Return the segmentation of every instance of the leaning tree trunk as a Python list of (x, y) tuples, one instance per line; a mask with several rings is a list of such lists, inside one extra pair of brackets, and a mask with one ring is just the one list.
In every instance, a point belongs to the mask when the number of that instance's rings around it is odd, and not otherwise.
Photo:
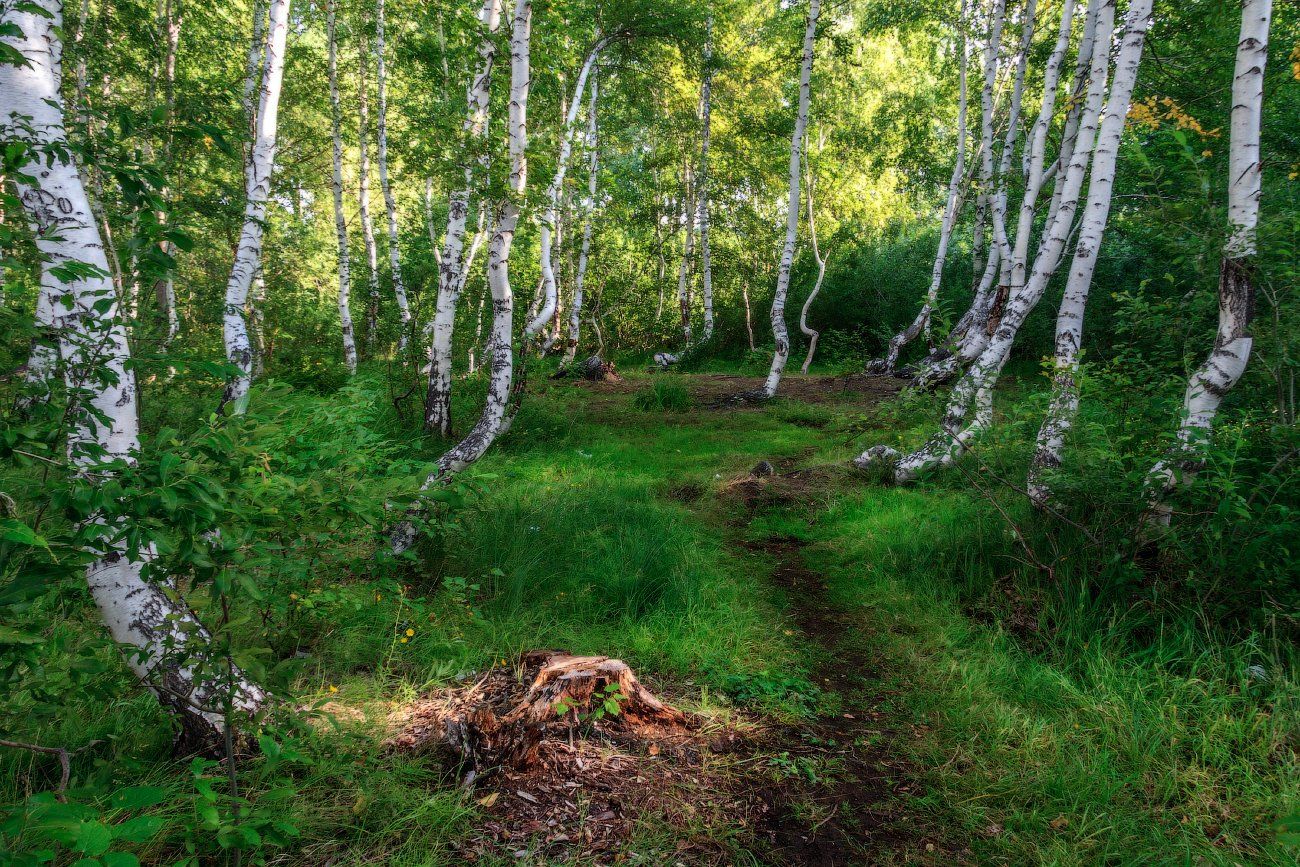
[(553, 245), (561, 196), (577, 130), (577, 116), (588, 79), (600, 54), (609, 43), (609, 38), (600, 37), (589, 51), (577, 77), (564, 121), (555, 173), (547, 189), (546, 200), (539, 227), (540, 264), (542, 285), (540, 309), (526, 325), (522, 337), (526, 349), (529, 342), (539, 335), (554, 316), (558, 300), (553, 258)]
[(903, 347), (924, 333), (928, 344), (931, 339), (931, 317), (937, 302), (949, 245), (961, 206), (962, 186), (965, 174), (967, 131), (967, 75), (969, 56), (969, 44), (967, 36), (967, 3), (963, 0), (960, 25), (961, 35), (961, 51), (959, 63), (959, 93), (957, 127), (957, 154), (949, 184), (937, 250), (929, 286), (922, 308), (911, 324), (890, 339), (885, 357), (870, 362), (867, 373), (889, 375), (894, 373), (899, 353)]
[(1051, 492), (1044, 473), (1059, 467), (1065, 439), (1077, 413), (1079, 400), (1078, 382), (1079, 354), (1085, 309), (1110, 209), (1119, 149), (1152, 8), (1152, 0), (1132, 0), (1118, 61), (1123, 65), (1116, 68), (1094, 154), (1088, 194), (1069, 277), (1059, 310), (1056, 327), (1052, 399), (1038, 437), (1028, 476), (1028, 491), (1035, 505), (1045, 505)]
[(808, 223), (814, 258), (818, 267), (818, 275), (814, 285), (801, 309), (799, 326), (803, 334), (809, 338), (808, 350), (801, 368), (803, 374), (807, 374), (815, 353), (819, 337), (819, 331), (812, 329), (807, 322), (808, 312), (819, 293), (825, 276), (826, 262), (820, 252), (815, 224), (814, 181), (810, 164), (805, 155), (806, 181), (806, 191), (808, 207)]
[(387, 91), (385, 25), (385, 0), (376, 0), (376, 34), (377, 106), (376, 126), (377, 146), (377, 163), (382, 195), (385, 202), (389, 243), (389, 262), (395, 298), (399, 314), (399, 350), (405, 351), (410, 331), (411, 314), (401, 268), (397, 208), (389, 177), (387, 126)]
[[(1114, 27), (1115, 0), (1092, 0), (1099, 5), (1089, 85), (1074, 152), (1065, 177), (1059, 210), (1045, 229), (1032, 273), (1025, 287), (1008, 299), (998, 324), (985, 348), (958, 382), (950, 398), (940, 432), (931, 438), (923, 447), (900, 459), (894, 449), (880, 445), (869, 449), (853, 461), (858, 467), (866, 467), (880, 460), (893, 464), (894, 481), (902, 483), (914, 480), (920, 472), (934, 465), (949, 466), (991, 421), (992, 390), (1021, 325), (1037, 303), (1060, 264), (1073, 221), (1091, 155), (1108, 76), (1109, 46)], [(1125, 51), (1132, 52), (1134, 43), (1125, 40), (1118, 64), (1127, 69)], [(976, 412), (969, 426), (966, 420), (973, 407)]]
[[(482, 414), (474, 428), (455, 446), (439, 458), (436, 470), (427, 477), (422, 492), (444, 482), (482, 457), (503, 429), (511, 397), (514, 361), (513, 330), (513, 295), (509, 280), (509, 256), (526, 188), (527, 104), (530, 80), (531, 0), (515, 0), (510, 46), (511, 58), (511, 81), (509, 99), (508, 140), (511, 163), (508, 198), (497, 204), (488, 254), (488, 278), (493, 304), (492, 331), (486, 351), (490, 367), (488, 390)], [(418, 535), (414, 521), (408, 516), (393, 528), (389, 536), (392, 549), (399, 554), (410, 548)]]
[(788, 211), (785, 242), (771, 312), (771, 321), (775, 343), (775, 349), (769, 372), (760, 394), (764, 400), (775, 396), (789, 353), (789, 338), (785, 320), (785, 305), (796, 244), (800, 205), (800, 161), (806, 131), (811, 93), (811, 76), (814, 59), (814, 43), (821, 0), (810, 0), (801, 61), (800, 87), (795, 128), (792, 136), (789, 169)]
[(703, 317), (703, 327), (700, 342), (705, 344), (711, 339), (715, 324), (714, 316), (710, 242), (709, 157), (711, 130), (711, 103), (713, 68), (712, 15), (706, 23), (706, 38), (700, 103), (701, 129), (701, 147), (698, 175), (696, 181), (696, 196), (698, 205), (699, 244)]
[(366, 340), (369, 353), (374, 351), (378, 333), (378, 315), (380, 295), (378, 269), (378, 255), (373, 220), (370, 207), (369, 108), (368, 96), (369, 76), (366, 45), (364, 37), (358, 40), (358, 54), (359, 74), (358, 97), (359, 179), (358, 194), (359, 214), (368, 268), (368, 293), (366, 317)]
[(255, 125), (256, 132), (245, 171), (245, 189), (246, 199), (243, 224), (234, 262), (226, 289), (224, 321), (224, 338), (227, 361), (239, 371), (227, 384), (222, 403), (240, 414), (245, 411), (252, 374), (253, 352), (244, 310), (253, 281), (262, 264), (262, 251), (267, 202), (270, 192), (276, 147), (277, 120), (284, 68), (284, 56), (288, 30), (289, 0), (270, 0), (265, 57)]
[[(475, 163), (467, 158), (462, 165), (464, 185), (451, 194), (433, 319), (430, 328), (429, 382), (425, 404), (425, 428), (447, 438), (451, 433), (451, 388), (452, 354), (456, 309), (466, 280), (468, 265), (464, 252), (464, 238), (468, 216), (470, 196), (475, 185)], [(497, 51), (495, 37), (500, 22), (501, 0), (485, 0), (478, 14), (483, 31), (479, 47), (479, 65), (467, 90), (468, 114), (464, 125), (465, 149), (471, 151), (476, 140), (480, 141), (487, 135), (491, 77)], [(477, 162), (485, 184), (489, 158), (485, 150)]]
[(584, 225), (569, 314), (568, 341), (564, 355), (565, 362), (572, 362), (575, 357), (581, 334), (581, 317), (584, 301), (584, 283), (589, 260), (595, 214), (599, 164), (597, 107), (598, 99), (598, 81), (593, 73), (588, 110), (588, 124), (586, 144), (588, 152), (588, 190), (582, 205)]
[(337, 298), (345, 363), (350, 374), (355, 374), (357, 369), (357, 353), (350, 309), (351, 274), (347, 225), (344, 211), (343, 180), (343, 150), (341, 130), (341, 103), (337, 77), (336, 0), (327, 0), (328, 77), (331, 106), (332, 151), (333, 166), (332, 183), (333, 202), (338, 251), (338, 287)]
[[(39, 168), (15, 177), (16, 189), (31, 221), (42, 258), (42, 294), (53, 300), (54, 322), (71, 402), (67, 448), (72, 472), (102, 487), (111, 481), (115, 467), (135, 462), (139, 447), (137, 384), (125, 328), (108, 271), (108, 262), (85, 188), (68, 151), (60, 92), (62, 6), (58, 0), (34, 0), (4, 10), (0, 42), (24, 56), (28, 65), (0, 64), (0, 100), (7, 108), (2, 121), (7, 138), (26, 138), (24, 118), (30, 118), (35, 148), (43, 155)], [(88, 587), (115, 642), (134, 650), (125, 654), (127, 663), (176, 717), (190, 746), (212, 747), (220, 743), (226, 724), (222, 711), (228, 682), (233, 688), (231, 703), (239, 714), (253, 714), (263, 706), (266, 696), (237, 669), (229, 670), (211, 653), (209, 636), (190, 611), (142, 573), (155, 551), (130, 541), (128, 529), (101, 515), (89, 520), (103, 525), (93, 560), (87, 567)], [(83, 276), (65, 281), (66, 273), (73, 264)]]
[(1253, 344), (1250, 328), (1254, 308), (1256, 237), (1261, 186), (1260, 133), (1264, 78), (1272, 0), (1243, 0), (1241, 25), (1233, 80), (1230, 138), (1228, 199), (1229, 236), (1222, 258), (1219, 286), (1219, 319), (1213, 350), (1204, 364), (1189, 378), (1175, 451), (1152, 467), (1148, 482), (1153, 523), (1168, 525), (1171, 515), (1166, 499), (1180, 483), (1188, 481), (1198, 471), (1221, 401), (1243, 376)]

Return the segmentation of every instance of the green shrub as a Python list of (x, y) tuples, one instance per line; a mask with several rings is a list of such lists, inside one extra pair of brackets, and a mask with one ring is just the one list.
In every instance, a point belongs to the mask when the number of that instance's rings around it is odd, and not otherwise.
[(632, 402), (636, 408), (645, 412), (685, 412), (692, 406), (692, 401), (685, 387), (677, 382), (662, 378), (656, 378), (647, 386), (636, 393)]

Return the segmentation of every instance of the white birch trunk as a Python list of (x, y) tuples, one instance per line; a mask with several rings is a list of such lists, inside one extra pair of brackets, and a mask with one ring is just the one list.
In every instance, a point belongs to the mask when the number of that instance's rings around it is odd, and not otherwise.
[(789, 165), (789, 185), (786, 235), (771, 312), (771, 323), (776, 346), (768, 375), (761, 392), (762, 398), (769, 399), (775, 396), (789, 353), (789, 338), (785, 320), (785, 304), (796, 245), (800, 206), (800, 161), (806, 131), (811, 93), (811, 76), (814, 59), (814, 44), (821, 0), (810, 0), (802, 50), (799, 97), (795, 127), (792, 137)]
[(921, 310), (911, 323), (891, 339), (884, 358), (875, 360), (868, 365), (867, 373), (880, 375), (893, 375), (901, 349), (924, 333), (927, 343), (931, 343), (931, 317), (937, 302), (949, 245), (961, 206), (962, 193), (961, 189), (966, 170), (968, 96), (967, 91), (967, 78), (969, 54), (969, 44), (967, 36), (967, 4), (963, 1), (959, 28), (961, 32), (961, 53), (959, 63), (959, 94), (957, 128), (957, 154), (949, 184), (936, 257), (933, 265), (931, 279)]
[(820, 252), (815, 225), (815, 214), (814, 181), (810, 165), (805, 159), (809, 231), (814, 257), (818, 267), (818, 274), (814, 286), (801, 308), (799, 325), (803, 334), (809, 338), (808, 350), (800, 371), (806, 375), (814, 356), (820, 332), (813, 329), (807, 323), (808, 312), (819, 293), (825, 276), (826, 262)]
[(377, 138), (377, 163), (381, 189), (385, 204), (389, 245), (388, 250), (392, 283), (400, 320), (399, 350), (405, 351), (410, 332), (411, 314), (401, 268), (398, 218), (396, 203), (390, 182), (389, 171), (387, 131), (387, 81), (385, 19), (385, 0), (376, 0), (376, 42), (377, 102), (376, 132)]
[(711, 339), (715, 324), (714, 313), (709, 230), (710, 226), (709, 159), (711, 132), (711, 102), (713, 71), (713, 45), (712, 38), (713, 20), (711, 14), (706, 25), (706, 38), (700, 103), (701, 131), (701, 149), (696, 191), (698, 206), (699, 243), (703, 321), (700, 343), (706, 343)]
[[(456, 311), (469, 268), (464, 255), (464, 238), (471, 194), (475, 183), (475, 162), (466, 159), (463, 164), (464, 185), (451, 194), (443, 250), (440, 258), (439, 279), (434, 315), (430, 328), (429, 382), (425, 404), (425, 428), (444, 437), (451, 435), (451, 387), (452, 353)], [(466, 146), (472, 148), (487, 135), (491, 79), (497, 51), (495, 37), (500, 25), (501, 0), (485, 0), (479, 14), (482, 34), (479, 46), (479, 64), (467, 90), (467, 116), (464, 126)], [(485, 181), (489, 158), (485, 150), (477, 163)]]
[[(0, 23), (17, 31), (0, 38), (27, 58), (28, 66), (0, 65), (0, 100), (6, 107), (3, 123), (7, 135), (17, 136), (16, 117), (31, 117), (37, 146), (50, 155), (28, 176), (15, 178), (16, 189), (35, 230), (37, 247), (43, 255), (42, 292), (55, 300), (54, 322), (73, 408), (69, 415), (68, 456), (74, 472), (98, 481), (111, 479), (113, 463), (133, 463), (139, 450), (138, 391), (125, 328), (108, 271), (108, 261), (85, 188), (74, 164), (67, 157), (63, 107), (60, 94), (62, 6), (57, 0), (36, 0), (16, 9), (6, 9)], [(217, 669), (208, 647), (210, 638), (188, 608), (143, 576), (143, 567), (155, 555), (150, 548), (134, 553), (124, 537), (125, 527), (107, 526), (108, 550), (86, 567), (89, 589), (114, 640), (140, 651), (125, 655), (129, 666), (176, 716), (192, 745), (214, 745), (223, 732), (226, 671)], [(264, 693), (234, 669), (231, 700), (240, 715), (258, 712), (265, 700)], [(72, 263), (93, 266), (99, 274), (64, 283), (55, 276), (55, 269)]]
[(343, 149), (341, 129), (342, 113), (337, 71), (336, 0), (327, 0), (328, 79), (331, 107), (332, 153), (332, 186), (334, 213), (338, 250), (338, 286), (337, 299), (345, 364), (350, 375), (357, 371), (357, 354), (353, 323), (350, 310), (351, 272), (347, 226), (344, 208)]
[(582, 204), (584, 226), (569, 313), (568, 340), (564, 355), (565, 362), (570, 362), (574, 360), (581, 335), (581, 318), (584, 301), (584, 283), (590, 255), (591, 240), (595, 215), (599, 165), (597, 107), (598, 99), (598, 80), (593, 74), (588, 109), (588, 125), (586, 143), (588, 154), (588, 190)]
[(368, 92), (369, 83), (368, 54), (364, 38), (358, 40), (359, 87), (358, 92), (358, 136), (359, 140), (358, 191), (359, 214), (368, 268), (368, 291), (366, 325), (366, 340), (369, 348), (372, 353), (377, 339), (378, 327), (378, 313), (380, 297), (377, 245), (370, 205), (369, 109)]
[[(913, 481), (920, 472), (934, 465), (949, 466), (991, 421), (991, 392), (1021, 325), (1041, 297), (1060, 263), (1078, 204), (1078, 200), (1091, 157), (1108, 76), (1110, 42), (1114, 27), (1115, 0), (1092, 0), (1099, 5), (1089, 84), (1076, 144), (1064, 181), (1060, 207), (1046, 228), (1028, 284), (1008, 299), (999, 321), (986, 346), (953, 390), (940, 431), (924, 447), (900, 459), (892, 449), (877, 447), (864, 452), (854, 462), (862, 468), (882, 459), (896, 462), (892, 472), (897, 483)], [(1134, 43), (1125, 41), (1118, 62), (1124, 68)], [(973, 420), (966, 424), (972, 405), (976, 410)]]
[(1079, 400), (1078, 381), (1079, 354), (1086, 305), (1109, 214), (1120, 145), (1152, 10), (1152, 0), (1132, 0), (1104, 116), (1094, 151), (1088, 196), (1081, 222), (1073, 262), (1057, 317), (1052, 399), (1038, 437), (1028, 476), (1028, 492), (1035, 505), (1044, 505), (1051, 495), (1044, 473), (1060, 466), (1065, 439), (1077, 414)]
[(588, 53), (578, 74), (565, 118), (555, 172), (546, 194), (546, 202), (539, 225), (540, 263), (542, 284), (541, 305), (534, 317), (527, 323), (522, 336), (525, 346), (538, 335), (554, 316), (558, 299), (553, 257), (553, 247), (560, 200), (577, 130), (577, 114), (581, 105), (587, 81), (601, 52), (609, 43), (609, 39), (600, 36)]
[[(488, 279), (493, 301), (492, 333), (486, 352), (490, 366), (488, 392), (480, 419), (466, 437), (440, 457), (436, 469), (425, 481), (422, 491), (443, 482), (481, 458), (506, 426), (506, 414), (510, 404), (514, 363), (513, 330), (513, 297), (509, 279), (509, 256), (526, 187), (527, 105), (530, 75), (531, 0), (515, 0), (510, 46), (511, 56), (511, 80), (509, 102), (508, 138), (511, 161), (508, 198), (500, 204), (493, 220), (493, 229), (488, 252)], [(409, 549), (416, 539), (416, 530), (410, 519), (398, 523), (389, 534), (392, 549), (399, 554)]]
[(243, 226), (226, 290), (223, 330), (227, 361), (239, 370), (228, 384), (223, 397), (223, 405), (230, 405), (235, 413), (242, 414), (246, 407), (253, 366), (253, 349), (244, 312), (254, 278), (261, 267), (264, 225), (274, 166), (278, 111), (284, 68), (284, 56), (288, 30), (289, 0), (270, 0), (265, 55), (255, 123), (255, 133), (245, 173), (245, 205)]
[(1192, 478), (1199, 469), (1202, 451), (1212, 436), (1214, 420), (1222, 400), (1244, 374), (1253, 343), (1250, 327), (1254, 309), (1256, 238), (1261, 187), (1260, 135), (1263, 88), (1272, 0), (1243, 0), (1241, 25), (1233, 78), (1228, 183), (1229, 235), (1222, 258), (1219, 287), (1219, 320), (1213, 349), (1207, 361), (1189, 378), (1175, 452), (1153, 466), (1148, 480), (1152, 522), (1166, 526), (1172, 516), (1166, 498), (1180, 484)]

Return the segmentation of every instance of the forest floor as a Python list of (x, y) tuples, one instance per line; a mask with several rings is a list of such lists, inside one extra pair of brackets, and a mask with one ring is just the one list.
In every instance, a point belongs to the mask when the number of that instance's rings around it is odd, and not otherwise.
[[(472, 491), (448, 519), (444, 535), (384, 589), (361, 576), (374, 553), (363, 549), (348, 569), (324, 573), (310, 563), (277, 565), (288, 618), (275, 621), (274, 652), (299, 661), (298, 697), (328, 720), (306, 740), (286, 732), (275, 761), (245, 759), (240, 783), (247, 797), (296, 829), (294, 839), (263, 851), (269, 863), (316, 865), (552, 864), (741, 865), (978, 864), (1295, 864), (1274, 828), (1300, 801), (1295, 755), (1297, 691), (1293, 673), (1277, 666), (1266, 681), (1242, 673), (1265, 657), (1254, 637), (1230, 643), (1145, 605), (1121, 613), (1091, 600), (1089, 560), (1074, 555), (1049, 583), (1030, 567), (1006, 520), (1032, 520), (1021, 498), (990, 481), (1024, 464), (1016, 453), (976, 488), (964, 474), (944, 474), (907, 488), (885, 487), (850, 469), (848, 460), (867, 445), (917, 443), (936, 422), (941, 401), (898, 395), (900, 383), (858, 377), (786, 376), (779, 399), (758, 405), (723, 400), (758, 384), (755, 377), (627, 371), (621, 384), (537, 379), (510, 434), (466, 478)], [(547, 748), (542, 768), (483, 774), (465, 791), (463, 769), (442, 746), (429, 709), (491, 673), (505, 678), (523, 653), (543, 648), (622, 658), (651, 691), (692, 716), (693, 728), (681, 738), (622, 738), (595, 725)], [(35, 742), (100, 744), (75, 761), (74, 776), (94, 762), (120, 784), (161, 786), (176, 805), (200, 801), (195, 780), (169, 752), (170, 730), (155, 701), (122, 682), (121, 696), (107, 708), (71, 695), (63, 718), (13, 735)], [(390, 388), (378, 379), (338, 395), (277, 397), (290, 415), (277, 426), (304, 440), (383, 441), (410, 452), (410, 424), (392, 415)], [(0, 802), (49, 785), (56, 764), (0, 753)], [(172, 863), (193, 839), (193, 809), (164, 811), (165, 829), (139, 851), (142, 863)], [(32, 614), (49, 633), (72, 643), (99, 630), (93, 605), (71, 602)], [(454, 407), (462, 430), (472, 421), (476, 401), (462, 397)], [(343, 420), (334, 434), (314, 426), (331, 412)], [(416, 454), (435, 456), (442, 444), (429, 441)]]

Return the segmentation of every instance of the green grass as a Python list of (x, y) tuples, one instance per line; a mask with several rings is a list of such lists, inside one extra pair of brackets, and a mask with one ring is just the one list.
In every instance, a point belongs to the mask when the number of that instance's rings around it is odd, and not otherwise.
[[(477, 807), (426, 759), (402, 757), (379, 749), (385, 712), (424, 688), (540, 645), (621, 656), (653, 684), (662, 678), (685, 703), (710, 703), (738, 690), (766, 711), (795, 722), (808, 708), (773, 672), (807, 683), (829, 659), (796, 643), (783, 608), (795, 603), (767, 585), (759, 559), (726, 544), (733, 536), (796, 535), (812, 543), (803, 553), (880, 658), (896, 748), (918, 771), (922, 787), (908, 809), (929, 829), (971, 848), (979, 864), (1290, 864), (1296, 853), (1275, 840), (1273, 822), (1297, 808), (1295, 673), (1256, 633), (1220, 638), (1194, 619), (1150, 609), (1129, 610), (1096, 599), (1084, 578), (1105, 564), (1074, 561), (1048, 585), (1027, 567), (999, 512), (953, 473), (909, 490), (874, 487), (847, 473), (829, 474), (811, 498), (767, 505), (742, 532), (734, 528), (743, 507), (716, 492), (762, 459), (841, 465), (866, 438), (917, 436), (936, 409), (926, 400), (864, 415), (845, 407), (777, 401), (760, 410), (667, 412), (685, 391), (676, 375), (613, 397), (568, 384), (539, 383), (509, 437), (478, 467), (480, 492), (454, 519), (442, 544), (402, 578), (402, 592), (379, 591), (343, 573), (303, 571), (292, 620), (283, 626), (305, 658), (297, 683), (303, 701), (334, 701), (361, 714), (307, 740), (311, 760), (292, 772), (301, 795), (283, 808), (301, 832), (288, 857), (352, 864), (452, 864)], [(74, 763), (78, 781), (110, 776), (115, 785), (153, 782), (181, 804), (192, 788), (185, 768), (168, 758), (168, 726), (151, 697), (137, 693), (109, 654), (101, 652), (110, 702), (72, 691), (60, 697), (65, 712), (7, 737), (74, 745), (102, 737), (106, 743)], [(317, 438), (378, 438), (386, 449), (408, 450), (412, 436), (375, 389), (375, 412), (359, 414), (358, 429), (337, 429), (319, 412), (331, 398), (295, 395), (294, 419)], [(74, 593), (31, 615), (69, 650), (98, 629), (94, 609)], [(0, 803), (50, 784), (52, 764), (24, 753), (0, 752)], [(650, 821), (641, 829), (637, 852), (672, 854), (673, 832)], [(248, 761), (245, 786), (254, 793), (273, 784), (263, 762)], [(763, 863), (733, 835), (726, 843), (736, 863)], [(184, 823), (173, 805), (163, 845), (175, 849)], [(1024, 608), (1038, 628), (1027, 635), (1008, 629)], [(472, 416), (472, 399), (457, 397), (457, 419)], [(1268, 679), (1251, 678), (1247, 667), (1267, 661)], [(416, 440), (417, 455), (435, 454), (439, 444)], [(1033, 521), (1015, 501), (1006, 502), (1018, 520)], [(714, 824), (694, 832), (734, 835)]]

